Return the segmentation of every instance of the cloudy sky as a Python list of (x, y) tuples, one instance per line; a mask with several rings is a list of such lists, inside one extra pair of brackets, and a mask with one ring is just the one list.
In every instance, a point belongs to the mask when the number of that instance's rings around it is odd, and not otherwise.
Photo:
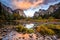
[(47, 8), (51, 5), (57, 4), (56, 3), (60, 2), (60, 0), (0, 0), (0, 2), (1, 2), (7, 6), (13, 9), (13, 10), (16, 9), (20, 9), (24, 10), (24, 12), (27, 16), (31, 16), (30, 17), (34, 15), (34, 12), (39, 10), (40, 9), (46, 9), (44, 10), (49, 9)]

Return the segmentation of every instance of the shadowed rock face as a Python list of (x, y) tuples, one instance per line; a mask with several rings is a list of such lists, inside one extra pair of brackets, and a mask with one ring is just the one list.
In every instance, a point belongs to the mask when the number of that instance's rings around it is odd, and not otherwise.
[(23, 11), (24, 10), (18, 9), (17, 9), (13, 11), (13, 13), (17, 13), (21, 16), (26, 17), (26, 16)]
[(34, 17), (37, 17), (41, 15), (48, 14), (54, 13), (55, 11), (59, 9), (60, 5), (60, 3), (57, 4), (53, 5), (52, 5), (46, 10), (41, 9), (37, 12), (35, 12)]
[(11, 13), (12, 14), (13, 13), (11, 8), (9, 7), (8, 7), (0, 2), (1, 11), (4, 11), (2, 12), (6, 11), (7, 13)]
[(60, 3), (57, 4), (53, 5), (51, 5), (48, 9), (48, 11), (52, 13), (58, 9), (59, 9), (60, 5)]

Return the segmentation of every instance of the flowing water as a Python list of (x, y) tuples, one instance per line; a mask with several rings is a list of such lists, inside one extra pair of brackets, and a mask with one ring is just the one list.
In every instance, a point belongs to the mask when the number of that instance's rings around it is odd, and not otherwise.
[(34, 27), (35, 24), (31, 23), (29, 24), (25, 24), (25, 27), (29, 29), (33, 27)]

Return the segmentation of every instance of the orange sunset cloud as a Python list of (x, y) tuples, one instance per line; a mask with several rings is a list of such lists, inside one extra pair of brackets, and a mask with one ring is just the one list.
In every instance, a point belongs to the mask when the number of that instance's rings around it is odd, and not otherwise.
[(13, 0), (13, 6), (14, 4), (16, 8), (21, 9), (28, 9), (32, 7), (34, 7), (34, 8), (40, 4), (41, 4), (45, 1), (43, 0), (33, 0), (35, 1), (29, 0), (25, 0), (19, 1), (15, 0), (14, 2)]

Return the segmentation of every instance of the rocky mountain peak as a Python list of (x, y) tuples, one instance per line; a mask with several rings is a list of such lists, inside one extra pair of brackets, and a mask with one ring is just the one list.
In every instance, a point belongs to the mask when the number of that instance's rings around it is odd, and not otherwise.
[(24, 10), (18, 9), (17, 9), (13, 11), (13, 13), (17, 13), (21, 16), (26, 17), (26, 16), (23, 11)]
[(37, 17), (45, 14), (50, 14), (54, 12), (59, 9), (60, 5), (60, 3), (54, 5), (50, 5), (48, 9), (47, 10), (41, 9), (40, 8), (38, 12), (35, 12), (34, 16), (36, 17), (37, 15)]
[(12, 14), (15, 13), (19, 13), (20, 15), (21, 16), (26, 17), (26, 16), (23, 11), (24, 10), (18, 9), (13, 10), (9, 7), (8, 7), (0, 2), (1, 6), (0, 4), (1, 8), (1, 12), (2, 10), (3, 12), (6, 11), (7, 13), (8, 15), (8, 13)]

